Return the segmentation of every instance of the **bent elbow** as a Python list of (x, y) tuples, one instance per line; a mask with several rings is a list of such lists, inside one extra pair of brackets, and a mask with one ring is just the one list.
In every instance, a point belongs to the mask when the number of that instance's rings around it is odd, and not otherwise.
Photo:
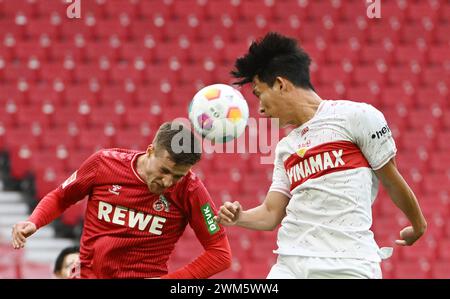
[(232, 256), (231, 252), (228, 252), (224, 257), (223, 263), (224, 267), (224, 270), (230, 268), (232, 265)]

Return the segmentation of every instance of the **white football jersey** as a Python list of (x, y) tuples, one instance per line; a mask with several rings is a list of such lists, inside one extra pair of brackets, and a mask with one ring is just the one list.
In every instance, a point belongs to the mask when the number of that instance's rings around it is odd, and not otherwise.
[(372, 214), (371, 207), (378, 191), (378, 180), (374, 172), (386, 164), (396, 153), (396, 147), (390, 130), (382, 113), (369, 104), (341, 100), (337, 101), (323, 100), (313, 118), (301, 126), (293, 130), (277, 144), (272, 186), (269, 191), (281, 192), (291, 197), (278, 233), (278, 248), (275, 253), (286, 255), (325, 257), (358, 258), (374, 261), (380, 261), (379, 248), (370, 229), (372, 225)]

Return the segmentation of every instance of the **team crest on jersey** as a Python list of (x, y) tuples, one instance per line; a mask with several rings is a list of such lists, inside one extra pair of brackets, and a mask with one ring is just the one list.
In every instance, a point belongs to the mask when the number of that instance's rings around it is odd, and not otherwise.
[(160, 195), (159, 199), (154, 202), (153, 204), (153, 208), (154, 210), (159, 212), (164, 210), (165, 212), (169, 212), (169, 205), (170, 205), (168, 201), (165, 197), (164, 195)]
[(306, 153), (308, 149), (307, 147), (302, 147), (296, 151), (297, 155), (301, 157), (302, 159)]

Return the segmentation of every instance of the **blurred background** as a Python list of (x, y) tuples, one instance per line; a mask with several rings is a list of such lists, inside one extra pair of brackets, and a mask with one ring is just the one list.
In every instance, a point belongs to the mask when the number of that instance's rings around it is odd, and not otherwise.
[[(85, 205), (85, 200), (71, 207), (62, 217), (33, 236), (22, 251), (13, 251), (10, 242), (11, 225), (25, 219), (43, 196), (64, 181), (91, 153), (102, 147), (146, 148), (161, 122), (187, 116), (187, 106), (197, 90), (208, 84), (232, 82), (229, 74), (235, 59), (245, 53), (250, 42), (270, 31), (276, 31), (295, 37), (312, 56), (312, 82), (321, 97), (327, 99), (346, 99), (370, 103), (383, 111), (394, 134), (399, 150), (397, 161), (400, 170), (417, 195), (429, 225), (426, 235), (411, 248), (395, 248), (393, 257), (382, 264), (384, 278), (450, 278), (450, 171), (449, 37), (450, 2), (446, 0), (380, 0), (381, 18), (368, 18), (365, 0), (81, 0), (81, 18), (68, 18), (66, 10), (70, 4), (59, 0), (0, 0), (0, 278), (51, 278), (53, 263), (62, 248), (79, 242)], [(272, 165), (260, 165), (259, 154), (215, 154), (206, 155), (197, 168), (218, 207), (225, 200), (239, 200), (246, 208), (256, 206), (263, 200), (271, 181)], [(264, 278), (275, 261), (276, 232), (257, 232), (231, 227), (228, 231), (234, 256), (232, 267), (214, 278)], [(379, 246), (392, 246), (400, 230), (408, 222), (381, 189), (373, 209), (373, 228)], [(172, 255), (169, 265), (171, 271), (189, 262), (203, 250), (189, 227)], [(246, 87), (241, 90), (248, 101), (251, 117), (257, 117), (257, 101)]]

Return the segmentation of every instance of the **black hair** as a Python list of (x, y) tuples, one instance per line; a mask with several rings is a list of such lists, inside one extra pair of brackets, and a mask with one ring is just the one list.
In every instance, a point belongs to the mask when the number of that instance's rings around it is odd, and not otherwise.
[(75, 253), (79, 253), (79, 247), (77, 246), (73, 246), (71, 247), (67, 247), (62, 250), (57, 257), (56, 261), (55, 262), (54, 269), (53, 273), (55, 274), (59, 273), (62, 269), (63, 264), (64, 260), (67, 255)]
[(167, 151), (172, 161), (177, 165), (195, 165), (201, 158), (201, 145), (199, 141), (192, 131), (181, 123), (175, 122), (167, 122), (161, 125), (154, 139), (153, 143), (155, 147), (155, 152), (157, 153), (162, 149)]
[(292, 82), (296, 86), (301, 88), (315, 90), (310, 81), (310, 75), (309, 68), (311, 61), (310, 57), (297, 43), (295, 39), (287, 37), (275, 32), (269, 32), (260, 40), (252, 42), (247, 53), (235, 61), (235, 70), (231, 71), (231, 76), (242, 79), (234, 84), (242, 85), (252, 82), (255, 76), (261, 81), (272, 87), (275, 82), (277, 76), (285, 78)]

